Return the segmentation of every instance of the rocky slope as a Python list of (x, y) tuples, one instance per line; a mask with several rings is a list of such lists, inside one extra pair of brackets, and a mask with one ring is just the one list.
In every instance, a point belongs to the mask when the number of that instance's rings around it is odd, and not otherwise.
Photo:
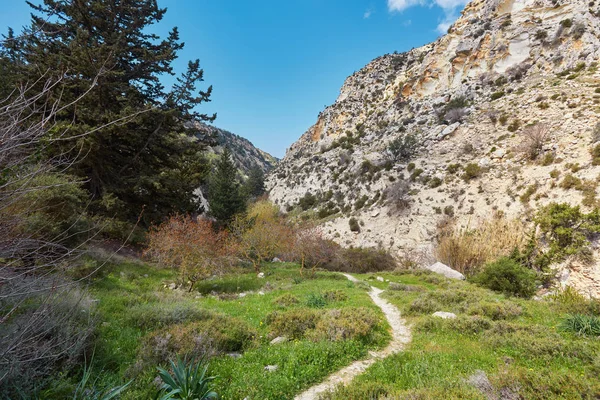
[(247, 176), (249, 172), (253, 167), (258, 166), (264, 173), (268, 172), (274, 168), (278, 162), (277, 158), (254, 146), (249, 140), (225, 130), (206, 124), (198, 122), (194, 124), (194, 129), (198, 131), (198, 134), (204, 137), (209, 137), (213, 143), (208, 150), (209, 154), (217, 155), (222, 153), (224, 147), (228, 147), (232, 151), (233, 159), (241, 174)]
[[(298, 209), (299, 203), (306, 213), (317, 213), (327, 235), (344, 245), (382, 246), (396, 252), (417, 248), (430, 248), (439, 223), (451, 216), (464, 226), (473, 226), (497, 213), (503, 213), (510, 218), (527, 218), (531, 211), (550, 202), (585, 203), (584, 208), (596, 204), (595, 193), (600, 167), (593, 165), (590, 149), (600, 138), (600, 72), (597, 64), (600, 53), (600, 2), (576, 0), (475, 0), (467, 5), (458, 21), (437, 42), (400, 54), (389, 54), (376, 59), (347, 79), (336, 102), (320, 113), (316, 123), (288, 151), (267, 181), (271, 198), (285, 210)], [(585, 288), (600, 294), (600, 267), (588, 266), (573, 272), (569, 279), (582, 282)], [(580, 185), (563, 185), (562, 180), (571, 175), (580, 181)], [(355, 218), (359, 224), (351, 230), (350, 218)]]

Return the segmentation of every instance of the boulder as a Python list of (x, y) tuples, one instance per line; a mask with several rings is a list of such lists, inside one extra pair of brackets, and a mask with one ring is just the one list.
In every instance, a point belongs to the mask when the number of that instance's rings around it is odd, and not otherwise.
[(375, 278), (378, 280), (376, 281), (384, 282), (384, 278), (379, 276)]
[(280, 337), (277, 337), (270, 342), (271, 345), (276, 345), (282, 343), (284, 343), (288, 341), (287, 337), (282, 336), (278, 336)]
[(433, 313), (432, 316), (444, 319), (453, 319), (457, 318), (456, 314), (449, 312), (438, 311), (438, 312)]
[(257, 277), (260, 278), (264, 278), (265, 276), (264, 272), (259, 272), (261, 273), (258, 273)]
[(265, 371), (272, 372), (276, 371), (278, 369), (278, 365), (267, 365), (264, 369)]
[(276, 257), (274, 258), (273, 258), (272, 262), (275, 263), (280, 263), (283, 261)]
[(433, 272), (435, 272), (444, 276), (451, 279), (455, 279), (464, 280), (465, 276), (461, 273), (455, 270), (440, 262), (435, 262), (437, 263), (425, 268)]

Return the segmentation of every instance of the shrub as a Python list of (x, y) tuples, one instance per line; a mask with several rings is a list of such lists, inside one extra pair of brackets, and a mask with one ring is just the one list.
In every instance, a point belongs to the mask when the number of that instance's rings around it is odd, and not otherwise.
[(393, 161), (400, 161), (409, 160), (415, 153), (418, 147), (418, 141), (417, 137), (413, 134), (407, 134), (403, 136), (395, 139), (389, 144), (387, 151), (388, 154)]
[(580, 179), (569, 173), (569, 174), (565, 175), (561, 183), (560, 182), (560, 187), (566, 190), (567, 190), (580, 187), (582, 183)]
[(313, 332), (309, 335), (312, 340), (326, 340), (330, 341), (351, 340), (374, 341), (372, 337), (375, 329), (380, 322), (380, 318), (372, 309), (361, 307), (359, 308), (353, 308), (335, 309), (327, 311), (318, 321)]
[(592, 165), (596, 166), (599, 165), (600, 165), (600, 144), (598, 144), (591, 149), (590, 152), (592, 156)]
[(561, 311), (568, 312), (574, 314), (591, 314), (600, 316), (600, 300), (588, 298), (569, 285), (552, 294), (551, 298)]
[(298, 298), (294, 295), (289, 293), (287, 293), (280, 296), (273, 301), (273, 305), (274, 304), (280, 307), (288, 307), (299, 303), (300, 302)]
[(337, 289), (339, 290), (327, 290), (323, 292), (323, 297), (329, 302), (333, 302), (344, 301), (348, 299), (348, 296), (345, 291), (341, 290)]
[(268, 315), (265, 322), (269, 325), (272, 337), (284, 336), (290, 339), (302, 339), (307, 331), (314, 329), (319, 318), (319, 314), (317, 311), (305, 308), (300, 308), (282, 312), (276, 311)]
[(299, 199), (298, 204), (301, 208), (304, 212), (305, 211), (314, 207), (318, 202), (318, 200), (316, 196), (309, 192), (308, 193), (307, 191), (303, 197)]
[(144, 255), (164, 265), (178, 269), (183, 283), (190, 281), (189, 292), (193, 289), (194, 284), (200, 280), (208, 278), (215, 273), (220, 272), (228, 265), (229, 259), (227, 242), (228, 236), (225, 231), (216, 232), (211, 221), (200, 219), (196, 220), (189, 216), (175, 215), (159, 226), (151, 228), (148, 234), (148, 246), (144, 253)]
[(326, 306), (327, 305), (327, 301), (324, 296), (320, 294), (310, 293), (307, 297), (306, 305), (309, 307), (314, 308), (322, 308)]
[(550, 130), (548, 125), (542, 124), (536, 124), (525, 129), (523, 133), (524, 137), (521, 144), (522, 150), (530, 160), (535, 160), (542, 152), (544, 146), (548, 139), (550, 134)]
[(575, 255), (585, 255), (591, 240), (593, 236), (600, 232), (600, 211), (596, 209), (588, 214), (582, 213), (579, 207), (574, 207), (565, 203), (559, 204), (553, 203), (541, 209), (540, 209), (534, 219), (539, 229), (541, 238), (547, 242), (549, 248), (544, 252), (540, 251), (535, 255), (534, 264), (543, 269), (553, 262), (559, 262), (568, 256)]
[(386, 188), (384, 193), (387, 203), (398, 211), (403, 211), (410, 207), (410, 184), (405, 181), (401, 180), (394, 183), (387, 188)]
[(138, 357), (135, 369), (141, 371), (145, 366), (163, 364), (177, 356), (181, 356), (194, 358), (213, 355), (223, 352), (233, 352), (242, 351), (251, 346), (257, 336), (256, 331), (244, 321), (236, 318), (214, 313), (211, 319), (184, 324), (179, 324), (171, 326), (166, 329), (156, 331), (147, 335), (144, 339)]
[(577, 40), (581, 38), (586, 31), (586, 27), (584, 23), (579, 22), (573, 26), (570, 32), (573, 37)]
[(435, 254), (440, 261), (467, 275), (474, 273), (483, 265), (500, 257), (509, 255), (516, 248), (524, 246), (526, 239), (525, 229), (521, 221), (509, 221), (503, 218), (494, 218), (483, 223), (477, 229), (457, 229), (452, 225), (442, 230), (439, 234), (438, 243), (435, 250)]
[(389, 290), (396, 291), (418, 292), (421, 292), (425, 290), (423, 288), (419, 286), (403, 284), (394, 282), (390, 282), (388, 288)]
[(347, 249), (341, 249), (336, 256), (331, 262), (323, 264), (323, 268), (334, 271), (357, 273), (362, 273), (394, 270), (398, 266), (395, 258), (388, 252), (382, 249), (356, 248), (349, 248)]
[(133, 306), (129, 309), (126, 316), (130, 323), (143, 329), (154, 329), (188, 322), (208, 320), (214, 317), (214, 313), (190, 304), (174, 302), (162, 302), (158, 303), (147, 303)]
[(482, 168), (477, 164), (474, 163), (470, 163), (464, 168), (464, 172), (462, 176), (463, 180), (467, 182), (480, 176), (482, 172)]
[(498, 99), (504, 97), (505, 93), (504, 91), (499, 91), (501, 92), (496, 92), (491, 95), (490, 98), (493, 101)]
[(488, 264), (484, 267), (483, 271), (474, 276), (472, 279), (475, 283), (495, 291), (501, 292), (507, 295), (528, 298), (532, 297), (536, 290), (536, 273), (507, 257), (503, 257), (494, 262)]
[(497, 302), (483, 301), (484, 302), (479, 302), (469, 308), (468, 313), (472, 315), (479, 315), (487, 317), (495, 321), (498, 320), (502, 320), (513, 319), (521, 315), (523, 310), (519, 305), (508, 301)]
[(354, 232), (360, 232), (360, 226), (358, 221), (355, 217), (351, 217), (349, 220), (349, 226), (351, 231)]
[(596, 336), (600, 337), (600, 318), (594, 316), (582, 315), (578, 314), (568, 316), (561, 324), (560, 329), (563, 331), (575, 333), (582, 336)]

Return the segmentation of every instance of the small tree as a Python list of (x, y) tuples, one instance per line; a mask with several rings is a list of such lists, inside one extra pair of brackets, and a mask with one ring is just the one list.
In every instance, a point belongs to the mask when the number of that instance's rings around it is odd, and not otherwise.
[(257, 164), (250, 169), (248, 178), (244, 184), (244, 188), (243, 189), (246, 196), (252, 198), (257, 198), (264, 194), (266, 190), (264, 183), (264, 174), (261, 168)]
[(237, 216), (233, 221), (231, 225), (231, 229), (233, 233), (237, 238), (237, 250), (242, 257), (252, 263), (256, 272), (260, 272), (260, 265), (265, 261), (270, 260), (279, 255), (289, 252), (293, 242), (293, 230), (279, 214), (279, 209), (271, 203), (267, 201), (260, 201), (252, 206), (248, 212), (248, 216)]
[(387, 152), (392, 161), (404, 161), (408, 160), (413, 156), (416, 151), (418, 145), (417, 138), (414, 134), (407, 134), (403, 136), (395, 139), (388, 145)]
[(290, 256), (296, 261), (300, 262), (301, 266), (300, 272), (302, 276), (305, 268), (310, 268), (313, 277), (318, 267), (332, 262), (336, 255), (339, 249), (339, 245), (330, 240), (324, 239), (320, 228), (313, 226), (309, 226), (298, 230), (295, 234)]
[(245, 200), (242, 194), (239, 182), (237, 176), (237, 169), (231, 158), (231, 151), (226, 147), (218, 161), (210, 179), (208, 197), (210, 210), (210, 214), (214, 217), (221, 223), (225, 223), (230, 222), (234, 215), (244, 211), (245, 207)]
[(204, 219), (195, 220), (189, 216), (176, 215), (170, 218), (164, 223), (157, 227), (152, 227), (148, 235), (148, 246), (144, 254), (162, 264), (179, 270), (183, 282), (190, 281), (189, 292), (193, 289), (195, 283), (223, 270), (229, 264), (228, 252), (231, 248), (228, 244), (228, 235), (226, 231), (215, 231), (212, 222)]

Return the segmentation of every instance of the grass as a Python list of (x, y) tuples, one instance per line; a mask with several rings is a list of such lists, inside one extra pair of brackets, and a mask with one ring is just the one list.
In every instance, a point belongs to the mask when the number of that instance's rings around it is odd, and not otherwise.
[[(140, 263), (125, 262), (108, 265), (89, 285), (92, 297), (96, 300), (99, 324), (96, 335), (94, 371), (98, 387), (108, 387), (134, 379), (121, 398), (128, 399), (153, 398), (158, 388), (154, 382), (157, 376), (156, 363), (149, 363), (144, 357), (149, 354), (151, 360), (164, 350), (158, 344), (158, 339), (168, 334), (171, 339), (167, 350), (188, 348), (195, 339), (181, 339), (188, 332), (196, 332), (204, 326), (213, 346), (224, 343), (241, 354), (233, 358), (225, 351), (211, 358), (208, 374), (216, 377), (213, 388), (224, 399), (274, 399), (291, 398), (304, 389), (323, 380), (327, 375), (358, 359), (366, 357), (369, 350), (384, 347), (389, 340), (388, 325), (380, 309), (373, 304), (366, 291), (337, 273), (319, 272), (311, 279), (301, 277), (297, 265), (284, 263), (268, 264), (263, 267), (265, 278), (259, 278), (250, 269), (240, 269), (229, 275), (199, 283), (192, 293), (181, 290), (169, 290), (168, 285), (177, 279), (176, 272)], [(366, 309), (376, 317), (378, 334), (370, 337), (331, 341), (317, 335), (303, 337), (273, 346), (269, 344), (273, 336), (268, 317), (274, 312), (297, 310), (301, 312), (307, 307), (322, 316), (335, 309), (345, 310)], [(42, 398), (57, 398), (57, 388), (63, 389), (76, 383), (76, 377), (60, 377)], [(252, 341), (236, 346), (244, 325), (247, 332), (254, 332)], [(276, 371), (265, 371), (266, 365), (278, 365)], [(289, 301), (280, 301), (285, 294)], [(159, 366), (168, 366), (165, 359)]]
[[(245, 269), (201, 284), (193, 293), (165, 288), (176, 278), (174, 272), (139, 263), (112, 264), (90, 283), (91, 294), (97, 301), (99, 324), (95, 349), (94, 374), (98, 387), (112, 387), (133, 380), (122, 396), (124, 400), (152, 398), (156, 392), (157, 365), (167, 366), (166, 362), (140, 363), (141, 356), (154, 336), (169, 331), (175, 336), (194, 326), (210, 326), (209, 334), (225, 343), (235, 343), (237, 337), (251, 338), (235, 348), (235, 358), (223, 351), (211, 358), (208, 375), (216, 377), (213, 388), (223, 399), (288, 399), (354, 361), (366, 357), (369, 350), (384, 347), (390, 338), (383, 315), (367, 295), (370, 285), (386, 290), (382, 296), (400, 309), (412, 329), (413, 339), (405, 351), (377, 362), (349, 385), (326, 395), (326, 399), (441, 398), (482, 399), (487, 397), (467, 380), (481, 370), (488, 377), (495, 393), (507, 393), (519, 398), (536, 399), (559, 398), (595, 398), (600, 396), (600, 339), (588, 333), (596, 330), (600, 305), (568, 289), (538, 301), (507, 297), (467, 282), (450, 280), (428, 271), (403, 271), (353, 274), (362, 281), (353, 284), (339, 274), (319, 271), (314, 279), (300, 278), (298, 266), (284, 263), (264, 265), (264, 279)], [(377, 324), (369, 330), (369, 335), (339, 340), (327, 340), (319, 330), (319, 319), (333, 314), (339, 316), (360, 315), (359, 320), (377, 317)], [(300, 333), (284, 343), (269, 345), (275, 334), (273, 316), (304, 315), (315, 315), (312, 330)], [(75, 376), (58, 378), (54, 388), (72, 388), (79, 380)], [(444, 320), (430, 316), (435, 311), (454, 312), (457, 319)], [(57, 391), (49, 390), (43, 398), (58, 398)], [(347, 327), (356, 328), (359, 324), (346, 319)], [(265, 366), (278, 366), (274, 371), (265, 370)]]
[[(484, 370), (493, 388), (492, 396), (501, 393), (515, 395), (511, 398), (541, 399), (558, 398), (562, 399), (597, 398), (600, 394), (600, 341), (563, 330), (562, 326), (575, 302), (578, 310), (595, 310), (590, 301), (575, 296), (570, 293), (539, 301), (509, 298), (463, 281), (452, 281), (419, 271), (414, 274), (409, 272), (376, 274), (386, 279), (385, 283), (378, 281), (366, 274), (359, 277), (384, 290), (389, 286), (408, 285), (421, 287), (422, 292), (390, 290), (382, 295), (399, 308), (413, 329), (413, 339), (407, 350), (378, 362), (347, 386), (328, 394), (325, 399), (342, 399), (413, 398), (418, 399), (441, 398), (486, 399), (487, 395), (467, 382), (469, 377)], [(433, 311), (447, 311), (457, 314), (457, 320), (444, 320), (429, 316)]]

